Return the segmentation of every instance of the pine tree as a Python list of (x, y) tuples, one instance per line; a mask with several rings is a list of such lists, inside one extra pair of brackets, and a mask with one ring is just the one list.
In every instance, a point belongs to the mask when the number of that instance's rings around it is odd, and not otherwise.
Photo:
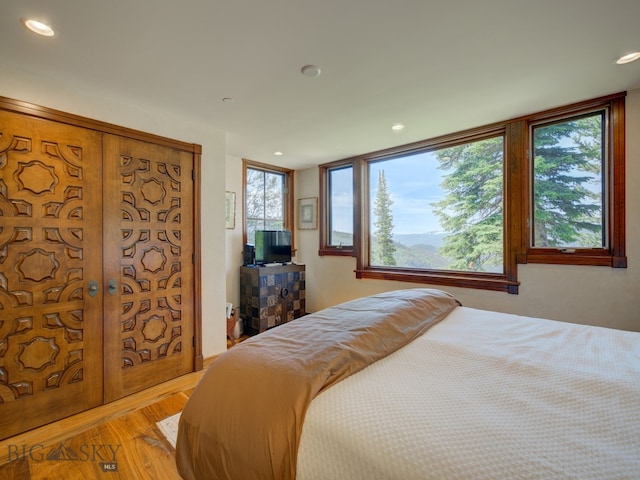
[[(569, 245), (595, 247), (602, 245), (602, 192), (592, 185), (602, 182), (601, 162), (602, 152), (602, 117), (599, 114), (537, 128), (534, 137), (534, 245), (539, 247)], [(439, 168), (445, 172), (441, 186), (446, 192), (442, 201), (432, 204), (443, 228), (450, 233), (441, 249), (442, 256), (453, 259), (449, 268), (457, 270), (493, 271), (502, 266), (503, 252), (503, 138), (494, 138), (440, 150), (436, 154), (440, 164)]]
[(392, 202), (387, 187), (385, 175), (382, 169), (379, 174), (377, 189), (374, 206), (374, 217), (375, 237), (377, 242), (372, 252), (372, 256), (377, 260), (371, 262), (377, 265), (392, 266), (397, 264), (394, 256), (396, 248), (393, 242), (393, 219), (391, 209)]
[(568, 245), (579, 246), (602, 246), (602, 193), (588, 187), (594, 181), (601, 182), (601, 118), (597, 115), (571, 121), (537, 128), (534, 137), (534, 245), (538, 247), (552, 247)]
[(453, 260), (448, 268), (455, 270), (474, 271), (494, 270), (502, 267), (503, 255), (503, 139), (499, 137), (440, 150), (435, 154), (440, 163), (439, 168), (449, 173), (443, 175), (442, 188), (447, 192), (443, 200), (434, 204), (434, 211), (438, 217), (443, 228), (452, 234), (447, 237), (441, 250), (442, 255)]

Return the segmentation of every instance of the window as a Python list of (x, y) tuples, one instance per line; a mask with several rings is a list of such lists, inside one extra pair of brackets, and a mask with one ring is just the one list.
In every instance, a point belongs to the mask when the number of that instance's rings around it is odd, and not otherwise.
[(503, 135), (450, 147), (424, 151), (368, 163), (370, 221), (369, 226), (369, 265), (373, 267), (394, 266), (403, 268), (504, 273), (503, 217), (504, 147)]
[(522, 235), (528, 239), (526, 253), (520, 262), (593, 265), (626, 267), (624, 236), (624, 96), (618, 96), (606, 101), (587, 103), (582, 107), (567, 111), (542, 113), (529, 121), (529, 182), (528, 215)]
[[(336, 165), (324, 166), (320, 179), (326, 179), (327, 184), (326, 189), (321, 187), (321, 192), (326, 192), (320, 199), (327, 204), (322, 210), (327, 216), (321, 218), (320, 227), (322, 233), (326, 231), (326, 241), (320, 244), (320, 254), (347, 255), (352, 255), (354, 242), (353, 169), (351, 163), (344, 165), (339, 163)], [(321, 233), (321, 238), (325, 239), (325, 234)]]
[(403, 281), (462, 286), (498, 290), (517, 290), (515, 255), (504, 233), (512, 228), (513, 216), (506, 213), (505, 173), (510, 165), (505, 155), (507, 131), (504, 125), (493, 125), (382, 152), (361, 159), (363, 170), (360, 190), (365, 192), (361, 203), (363, 247), (359, 253), (356, 274), (358, 278), (394, 279)]
[(605, 215), (606, 181), (604, 174), (607, 170), (607, 161), (603, 139), (605, 111), (600, 111), (592, 114), (551, 123), (532, 125), (532, 180), (533, 202), (531, 232), (531, 244), (532, 248), (549, 247), (574, 248), (607, 248)]
[(329, 226), (335, 221), (341, 191), (333, 192), (339, 170), (350, 166), (353, 177), (354, 239), (357, 260), (356, 277), (373, 278), (518, 292), (517, 263), (553, 263), (625, 267), (624, 226), (624, 92), (483, 127), (373, 153), (321, 166), (321, 216), (326, 218), (327, 228), (321, 235), (321, 254), (337, 254), (332, 243), (337, 236)]
[(291, 188), (293, 172), (289, 170), (245, 160), (243, 162), (245, 184), (244, 189), (244, 242), (254, 244), (256, 230), (273, 230), (292, 229), (292, 197)]

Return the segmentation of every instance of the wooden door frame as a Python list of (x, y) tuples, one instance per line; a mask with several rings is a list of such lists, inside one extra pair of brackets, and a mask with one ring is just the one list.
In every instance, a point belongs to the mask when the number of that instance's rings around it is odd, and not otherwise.
[(193, 203), (194, 237), (194, 332), (195, 342), (194, 348), (193, 371), (200, 371), (203, 367), (202, 344), (202, 307), (201, 250), (201, 163), (202, 145), (189, 143), (104, 122), (68, 113), (23, 101), (0, 96), (0, 109), (65, 124), (91, 129), (101, 133), (106, 133), (161, 145), (188, 152), (193, 155), (194, 180), (194, 199)]

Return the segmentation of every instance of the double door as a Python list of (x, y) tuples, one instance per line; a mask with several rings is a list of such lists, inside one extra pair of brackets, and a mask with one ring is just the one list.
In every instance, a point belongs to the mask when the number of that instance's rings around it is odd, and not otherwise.
[(0, 437), (6, 437), (122, 397), (193, 370), (195, 351), (194, 206), (194, 153), (170, 147), (85, 128), (0, 110)]

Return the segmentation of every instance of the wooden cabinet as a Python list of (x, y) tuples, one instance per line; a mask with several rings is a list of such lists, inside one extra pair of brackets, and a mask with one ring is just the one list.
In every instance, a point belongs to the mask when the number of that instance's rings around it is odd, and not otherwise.
[(196, 170), (199, 164), (199, 150), (196, 146), (131, 131), (0, 97), (0, 437), (4, 438), (124, 396), (191, 371), (201, 365), (197, 300), (198, 273), (194, 253), (197, 223)]
[(259, 333), (273, 327), (305, 315), (305, 265), (300, 265), (291, 264), (274, 266), (241, 267), (241, 282), (240, 295), (241, 299), (240, 314), (243, 320), (245, 332), (250, 333)]

